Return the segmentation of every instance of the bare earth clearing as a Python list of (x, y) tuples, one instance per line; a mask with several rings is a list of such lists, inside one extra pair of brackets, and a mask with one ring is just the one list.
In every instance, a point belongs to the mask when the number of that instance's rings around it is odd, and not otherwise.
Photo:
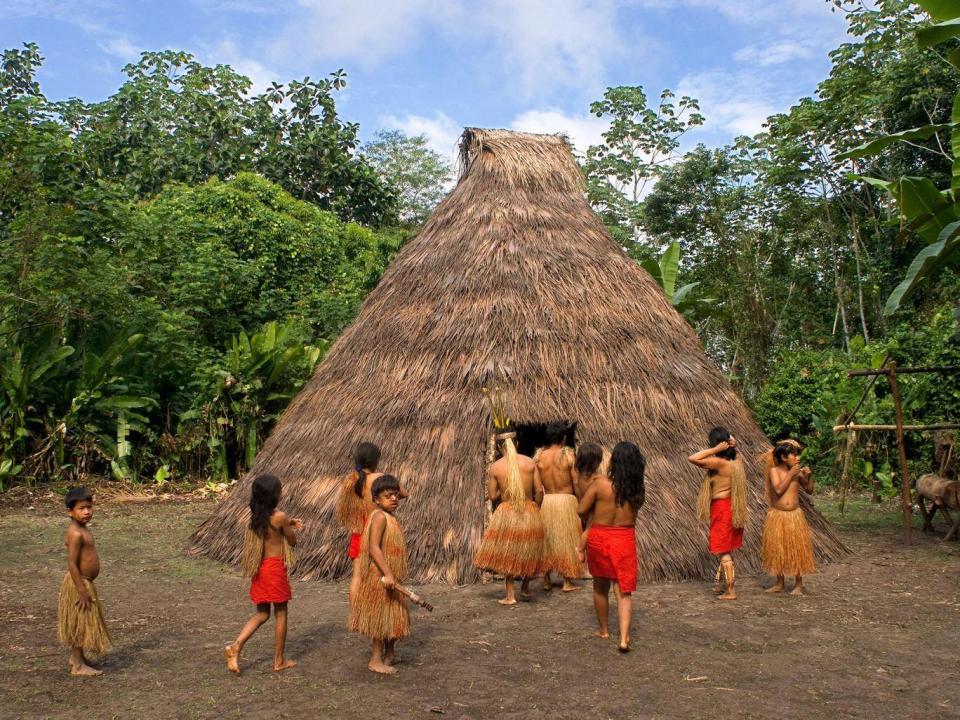
[(5, 509), (0, 523), (0, 718), (450, 717), (455, 718), (672, 718), (676, 717), (901, 718), (959, 717), (960, 547), (918, 533), (914, 547), (901, 546), (894, 511), (859, 505), (838, 528), (855, 554), (810, 578), (807, 597), (770, 596), (760, 591), (767, 578), (740, 577), (738, 603), (715, 602), (706, 582), (640, 586), (637, 591), (632, 654), (619, 656), (613, 643), (590, 638), (594, 622), (589, 588), (569, 596), (556, 591), (506, 610), (495, 603), (500, 584), (452, 588), (431, 585), (423, 593), (438, 609), (431, 615), (414, 608), (414, 637), (400, 647), (404, 662), (397, 677), (377, 677), (366, 671), (367, 641), (344, 631), (347, 608), (345, 583), (294, 583), (288, 651), (301, 665), (279, 676), (271, 671), (272, 626), (265, 627), (246, 647), (243, 676), (232, 677), (223, 666), (221, 647), (235, 636), (251, 609), (242, 577), (215, 563), (181, 556), (189, 532), (212, 510), (213, 502), (99, 505), (93, 526), (103, 566), (99, 587), (116, 648), (103, 661), (103, 678), (71, 679), (55, 635), (57, 593), (66, 564), (62, 544), (65, 518), (48, 505), (35, 511)]

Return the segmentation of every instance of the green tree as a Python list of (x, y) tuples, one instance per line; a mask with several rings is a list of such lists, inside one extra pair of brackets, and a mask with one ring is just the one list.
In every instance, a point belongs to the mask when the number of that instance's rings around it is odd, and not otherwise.
[(610, 125), (602, 135), (605, 142), (588, 148), (583, 165), (587, 178), (588, 200), (615, 235), (629, 250), (636, 248), (642, 239), (642, 213), (641, 202), (646, 190), (674, 157), (681, 137), (691, 129), (702, 125), (704, 121), (696, 99), (684, 96), (676, 103), (674, 94), (668, 88), (661, 93), (656, 107), (649, 107), (646, 93), (641, 86), (608, 87), (602, 99), (591, 104), (590, 111), (595, 116), (609, 119)]
[(414, 226), (422, 224), (447, 191), (452, 172), (450, 165), (439, 154), (428, 147), (424, 135), (410, 137), (399, 131), (382, 131), (363, 147), (363, 155), (384, 181), (397, 190), (399, 201), (399, 218), (403, 223)]

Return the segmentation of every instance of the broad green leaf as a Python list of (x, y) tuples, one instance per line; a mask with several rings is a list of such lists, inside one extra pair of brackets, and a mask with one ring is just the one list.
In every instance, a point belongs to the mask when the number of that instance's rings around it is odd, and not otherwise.
[(848, 176), (851, 180), (859, 180), (885, 191), (894, 196), (896, 187), (896, 182), (865, 176), (852, 174)]
[(918, 5), (931, 16), (932, 19), (939, 22), (956, 18), (960, 18), (960, 3), (955, 0), (915, 0)]
[(673, 296), (679, 266), (680, 250), (680, 246), (678, 242), (674, 241), (668, 247), (659, 259), (662, 281), (662, 287), (668, 298)]
[(888, 298), (884, 308), (884, 314), (888, 316), (896, 312), (909, 297), (921, 282), (932, 275), (936, 270), (956, 260), (960, 253), (960, 221), (955, 221), (943, 229), (940, 240), (921, 250), (912, 262), (903, 280), (894, 290)]
[(945, 227), (956, 220), (960, 220), (960, 207), (953, 202), (941, 207), (932, 215), (923, 215), (917, 218), (908, 226), (910, 230), (921, 236), (928, 243), (938, 242), (940, 234)]
[[(952, 169), (951, 188), (954, 192), (954, 197), (955, 201), (958, 199), (957, 192), (960, 188), (960, 91), (955, 96), (952, 110), (951, 119), (955, 125), (951, 135), (951, 149), (953, 157)], [(956, 52), (960, 53), (960, 47)]]
[(64, 346), (57, 349), (40, 364), (32, 370), (29, 377), (31, 382), (35, 382), (45, 374), (49, 369), (74, 353), (74, 348), (70, 346)]
[(909, 222), (928, 216), (933, 216), (942, 206), (950, 201), (934, 184), (928, 177), (902, 177), (899, 181), (897, 199), (901, 215)]
[(145, 397), (131, 396), (111, 396), (97, 403), (97, 407), (103, 408), (124, 409), (129, 409), (149, 407), (155, 404), (153, 400)]
[(662, 289), (663, 287), (663, 279), (659, 263), (652, 259), (644, 259), (640, 264), (653, 278)]
[(924, 48), (932, 47), (948, 40), (954, 37), (960, 36), (960, 17), (954, 17), (954, 18), (917, 31), (918, 44)]
[(886, 148), (898, 142), (905, 141), (927, 140), (938, 132), (957, 129), (957, 121), (955, 117), (951, 123), (930, 124), (890, 134), (877, 137), (848, 151), (837, 155), (836, 160), (865, 158), (876, 155)]
[(676, 290), (671, 299), (671, 303), (675, 308), (680, 306), (685, 300), (687, 296), (695, 287), (699, 285), (699, 282), (695, 282), (687, 284)]

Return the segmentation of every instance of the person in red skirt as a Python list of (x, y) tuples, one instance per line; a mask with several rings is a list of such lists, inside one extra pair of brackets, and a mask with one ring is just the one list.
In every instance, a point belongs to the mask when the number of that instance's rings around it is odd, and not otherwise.
[(294, 667), (297, 663), (284, 657), (287, 623), (287, 604), (292, 595), (287, 574), (287, 565), (292, 563), (292, 549), (297, 543), (296, 532), (303, 527), (302, 520), (289, 517), (277, 508), (283, 490), (280, 481), (272, 475), (261, 475), (255, 479), (252, 486), (250, 504), (250, 521), (244, 540), (241, 568), (244, 577), (251, 577), (249, 597), (256, 606), (256, 611), (247, 622), (235, 641), (223, 649), (230, 672), (239, 673), (239, 656), (244, 645), (260, 626), (269, 620), (272, 606), (276, 625), (275, 636), (274, 670), (279, 671)]
[(608, 639), (609, 590), (614, 586), (617, 602), (620, 638), (618, 648), (621, 653), (630, 652), (630, 627), (632, 616), (632, 595), (637, 584), (638, 564), (635, 527), (637, 514), (645, 499), (645, 459), (637, 446), (629, 442), (619, 442), (610, 454), (609, 476), (599, 473), (604, 451), (598, 444), (585, 443), (578, 449), (575, 468), (581, 478), (590, 477), (589, 487), (578, 505), (578, 513), (589, 520), (589, 529), (581, 540), (578, 553), (585, 556), (593, 582), (594, 602), (599, 628), (595, 636)]
[(725, 427), (719, 426), (711, 430), (708, 437), (710, 447), (693, 454), (688, 458), (691, 463), (707, 470), (697, 500), (697, 512), (701, 520), (709, 522), (709, 552), (720, 557), (720, 565), (717, 573), (715, 589), (721, 600), (736, 600), (735, 581), (735, 568), (732, 552), (742, 546), (743, 532), (748, 516), (746, 480), (742, 462), (737, 455), (736, 440)]

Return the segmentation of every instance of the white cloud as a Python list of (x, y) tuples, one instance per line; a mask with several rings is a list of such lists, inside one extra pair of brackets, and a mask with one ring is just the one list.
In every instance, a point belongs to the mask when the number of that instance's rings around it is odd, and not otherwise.
[(231, 38), (225, 38), (214, 45), (202, 47), (197, 54), (199, 59), (203, 62), (213, 64), (227, 64), (238, 73), (247, 77), (253, 82), (248, 94), (255, 95), (263, 92), (270, 86), (273, 81), (281, 81), (281, 74), (271, 69), (258, 60), (245, 55), (235, 41)]
[(399, 130), (408, 136), (416, 136), (423, 135), (426, 139), (429, 147), (454, 165), (457, 155), (457, 149), (459, 138), (463, 130), (463, 126), (442, 112), (437, 112), (431, 117), (410, 114), (402, 117), (394, 115), (382, 117), (380, 122), (383, 129), (392, 130)]
[(806, 44), (793, 40), (785, 39), (765, 46), (750, 45), (740, 49), (734, 53), (734, 59), (740, 62), (762, 66), (769, 66), (781, 64), (795, 60), (811, 58), (814, 54), (813, 48)]
[(137, 61), (139, 59), (142, 49), (131, 42), (128, 38), (121, 36), (113, 36), (106, 39), (98, 44), (99, 48), (109, 55), (116, 57), (128, 63)]
[(700, 73), (688, 74), (681, 79), (677, 89), (677, 96), (688, 95), (699, 99), (702, 114), (706, 117), (705, 130), (720, 129), (735, 135), (751, 135), (760, 132), (767, 117), (783, 109), (792, 99), (780, 97), (768, 83), (753, 73), (736, 73), (714, 70)]
[(395, 0), (389, 4), (375, 0), (300, 0), (302, 11), (290, 21), (279, 37), (270, 42), (270, 51), (277, 59), (377, 66), (402, 53), (415, 51), (424, 43), (449, 43), (483, 50), (474, 72), (496, 70), (518, 80), (518, 88), (527, 96), (541, 95), (562, 88), (599, 88), (605, 67), (623, 51), (615, 0), (488, 0), (480, 4), (463, 0)]
[(602, 135), (609, 123), (605, 120), (591, 115), (569, 115), (555, 108), (529, 110), (516, 117), (511, 124), (511, 129), (536, 133), (561, 133), (567, 135), (576, 150), (582, 154), (592, 145), (600, 144), (603, 140)]

